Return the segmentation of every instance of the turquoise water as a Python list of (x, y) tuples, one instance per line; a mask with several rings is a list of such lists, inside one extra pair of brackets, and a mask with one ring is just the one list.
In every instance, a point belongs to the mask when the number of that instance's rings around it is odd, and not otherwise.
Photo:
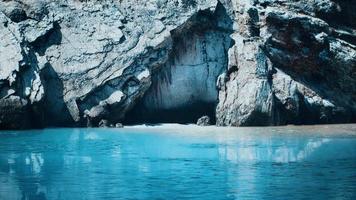
[(88, 129), (51, 129), (39, 131), (17, 131), (0, 132), (0, 199), (119, 199), (245, 199), (356, 199), (356, 135), (354, 126), (344, 130), (337, 128), (237, 128), (233, 129), (215, 128), (193, 128), (189, 126), (175, 126), (166, 128)]

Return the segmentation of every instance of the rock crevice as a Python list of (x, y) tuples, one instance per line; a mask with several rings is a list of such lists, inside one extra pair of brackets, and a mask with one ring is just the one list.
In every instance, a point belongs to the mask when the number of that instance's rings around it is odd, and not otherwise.
[(232, 22), (228, 16), (224, 7), (219, 3), (215, 11), (205, 10), (200, 11), (189, 19), (181, 26), (171, 32), (173, 41), (172, 48), (167, 62), (152, 71), (152, 83), (150, 87), (143, 97), (137, 103), (131, 112), (126, 115), (126, 123), (161, 123), (165, 122), (188, 123), (194, 123), (200, 116), (207, 115), (215, 122), (215, 109), (218, 99), (218, 90), (216, 86), (216, 82), (219, 75), (226, 71), (228, 59), (227, 52), (232, 43), (230, 36), (232, 32)]

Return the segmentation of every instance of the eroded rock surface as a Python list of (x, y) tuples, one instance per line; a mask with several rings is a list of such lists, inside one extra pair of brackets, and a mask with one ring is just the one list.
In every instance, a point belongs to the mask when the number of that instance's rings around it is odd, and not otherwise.
[(163, 113), (167, 112), (173, 122), (186, 117), (186, 122), (193, 122), (202, 115), (216, 118), (217, 125), (240, 126), (356, 122), (356, 28), (355, 3), (351, 0), (281, 0), (154, 0), (123, 1), (115, 0), (96, 1), (62, 0), (30, 0), (26, 1), (2, 0), (0, 6), (0, 129), (33, 128), (52, 126), (98, 126), (101, 120), (106, 120), (110, 125), (126, 121), (130, 118), (132, 124), (136, 120), (142, 122), (155, 118), (157, 122), (165, 122)]
[(236, 44), (229, 51), (229, 60), (228, 71), (219, 78), (218, 85), (220, 89), (217, 111), (217, 124), (238, 126), (253, 125), (309, 124), (322, 123), (355, 122), (356, 62), (355, 29), (354, 22), (349, 19), (355, 16), (348, 10), (356, 5), (350, 1), (309, 0), (297, 1), (271, 1), (235, 1), (229, 2), (230, 7), (236, 11), (232, 16), (235, 20), (233, 38)]

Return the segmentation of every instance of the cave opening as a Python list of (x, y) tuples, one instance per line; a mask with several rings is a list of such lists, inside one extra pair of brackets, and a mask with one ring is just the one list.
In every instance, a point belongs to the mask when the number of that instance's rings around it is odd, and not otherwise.
[(220, 2), (214, 12), (207, 10), (200, 11), (192, 17), (183, 25), (171, 32), (173, 43), (172, 50), (166, 63), (162, 66), (156, 69), (152, 70), (152, 83), (150, 87), (143, 97), (138, 100), (133, 108), (126, 114), (124, 124), (164, 123), (195, 123), (201, 116), (210, 116), (211, 123), (215, 124), (215, 111), (218, 100), (218, 91), (216, 84), (218, 76), (227, 71), (228, 59), (228, 50), (233, 44), (230, 34), (232, 33), (232, 20), (228, 15), (223, 5)]

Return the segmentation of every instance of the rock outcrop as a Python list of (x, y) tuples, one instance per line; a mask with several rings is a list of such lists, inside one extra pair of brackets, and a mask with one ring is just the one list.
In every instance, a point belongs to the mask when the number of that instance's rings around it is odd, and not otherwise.
[(232, 2), (231, 7), (238, 12), (233, 14), (235, 31), (232, 37), (235, 41), (235, 45), (229, 50), (229, 60), (228, 71), (219, 78), (219, 103), (217, 107), (217, 124), (238, 126), (247, 125), (269, 125), (355, 122), (356, 66), (355, 26), (352, 13), (349, 8), (356, 6), (350, 1), (304, 0), (302, 1), (240, 1)]
[(63, 0), (31, 0), (25, 1), (1, 0), (0, 8), (0, 129), (37, 128), (52, 126), (99, 126), (104, 119), (109, 124), (126, 123), (193, 122), (201, 116), (208, 115), (217, 125), (226, 126), (274, 125), (293, 124), (338, 123), (356, 122), (356, 13), (356, 4), (351, 0), (197, 0), (144, 0), (132, 1), (110, 0), (99, 1)]

